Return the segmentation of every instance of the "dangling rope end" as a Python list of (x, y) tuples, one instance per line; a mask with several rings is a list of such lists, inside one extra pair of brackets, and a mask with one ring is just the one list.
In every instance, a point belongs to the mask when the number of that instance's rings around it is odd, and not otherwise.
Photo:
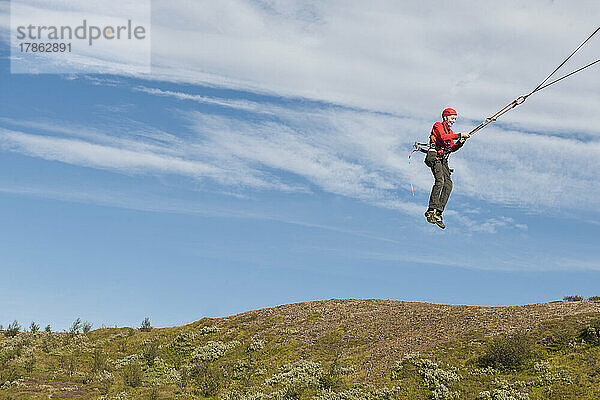
[(419, 143), (417, 142), (415, 142), (414, 146), (413, 144), (414, 149), (410, 152), (408, 157), (409, 171), (409, 177), (411, 189), (411, 193), (414, 198), (415, 194), (414, 196), (414, 190), (412, 181), (411, 164), (411, 157), (414, 152), (420, 150)]

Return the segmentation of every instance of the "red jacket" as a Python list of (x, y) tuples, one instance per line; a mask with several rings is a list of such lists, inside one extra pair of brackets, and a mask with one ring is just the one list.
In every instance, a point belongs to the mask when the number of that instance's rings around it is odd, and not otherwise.
[(445, 148), (453, 147), (455, 145), (454, 140), (460, 138), (460, 134), (454, 134), (451, 128), (444, 122), (436, 122), (433, 126), (430, 137), (430, 142), (435, 144), (435, 146), (438, 151), (438, 153), (442, 153)]

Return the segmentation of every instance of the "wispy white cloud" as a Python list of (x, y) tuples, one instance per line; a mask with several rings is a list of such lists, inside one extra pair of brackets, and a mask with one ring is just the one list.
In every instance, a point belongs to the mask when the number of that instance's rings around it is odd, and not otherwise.
[(515, 132), (507, 132), (491, 129), (486, 137), (479, 141), (472, 141), (467, 151), (458, 154), (454, 162), (457, 167), (457, 176), (461, 183), (461, 188), (467, 195), (495, 203), (520, 206), (536, 209), (587, 209), (596, 207), (600, 189), (596, 183), (596, 172), (600, 166), (600, 141), (591, 142), (568, 138), (553, 137)]
[(159, 96), (169, 97), (183, 100), (187, 100), (205, 104), (217, 105), (230, 108), (258, 113), (273, 114), (282, 109), (280, 107), (267, 105), (255, 102), (244, 100), (221, 99), (212, 97), (197, 95), (180, 92), (164, 90), (140, 86), (133, 88), (133, 90)]
[[(431, 119), (446, 105), (453, 105), (466, 117), (475, 120), (482, 119), (513, 98), (530, 90), (596, 27), (600, 4), (592, 1), (580, 2), (576, 6), (566, 3), (537, 0), (526, 3), (512, 1), (499, 3), (488, 0), (475, 3), (466, 0), (449, 3), (376, 1), (368, 4), (357, 1), (253, 1), (249, 0), (197, 1), (171, 0), (153, 2), (152, 50), (153, 54), (153, 72), (146, 75), (136, 74), (124, 65), (112, 64), (110, 57), (94, 57), (93, 52), (77, 62), (91, 66), (108, 64), (117, 73), (153, 80), (194, 83), (258, 91), (293, 97), (304, 97), (334, 103)], [(503, 120), (528, 129), (560, 131), (564, 135), (581, 132), (597, 135), (591, 121), (600, 105), (597, 93), (600, 82), (597, 68), (575, 76), (531, 98)], [(600, 40), (593, 40), (565, 67), (571, 69), (597, 58)], [(107, 11), (99, 4), (88, 12), (101, 14)], [(63, 2), (57, 6), (70, 10), (73, 6)]]
[(201, 176), (217, 174), (217, 170), (211, 166), (197, 162), (193, 162), (151, 153), (136, 152), (129, 150), (95, 144), (84, 141), (29, 134), (1, 129), (0, 135), (4, 149), (46, 159), (97, 168), (106, 168), (129, 171), (145, 171), (159, 170), (169, 173), (183, 173)]
[(275, 179), (268, 182), (241, 169), (222, 168), (200, 161), (150, 151), (103, 145), (82, 140), (30, 134), (0, 128), (0, 145), (6, 151), (12, 151), (48, 160), (58, 161), (79, 166), (109, 170), (130, 174), (177, 174), (191, 177), (199, 180), (206, 179), (211, 179), (223, 185), (245, 185), (256, 188), (265, 189), (275, 189), (288, 191), (297, 189), (283, 184), (278, 184)]
[(453, 219), (457, 221), (468, 229), (469, 231), (477, 233), (485, 233), (492, 234), (497, 233), (499, 229), (509, 229), (526, 232), (529, 227), (525, 224), (516, 222), (513, 218), (502, 216), (491, 217), (480, 220), (478, 220), (463, 214), (463, 213), (450, 210), (445, 214), (451, 215)]

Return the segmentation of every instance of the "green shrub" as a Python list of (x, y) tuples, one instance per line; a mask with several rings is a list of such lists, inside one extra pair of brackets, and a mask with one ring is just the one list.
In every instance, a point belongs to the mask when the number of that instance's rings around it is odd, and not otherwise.
[(155, 359), (158, 355), (158, 344), (156, 341), (152, 340), (147, 342), (146, 342), (142, 350), (142, 355), (144, 359), (149, 367), (153, 367), (155, 362)]
[(409, 398), (407, 397), (400, 397), (397, 387), (393, 389), (385, 388), (379, 390), (373, 389), (367, 390), (359, 388), (353, 388), (339, 392), (336, 392), (328, 390), (319, 391), (316, 396), (311, 397), (314, 400), (391, 400)]
[(121, 340), (117, 342), (117, 350), (122, 353), (125, 354), (127, 351), (127, 344), (125, 340)]
[(20, 356), (22, 348), (23, 347), (19, 344), (15, 345), (9, 346), (4, 346), (0, 347), (0, 371), (5, 368), (7, 368), (11, 364), (12, 360), (16, 359)]
[(111, 386), (114, 384), (114, 376), (108, 371), (104, 370), (94, 375), (94, 377), (98, 384), (98, 388), (103, 395), (107, 395), (110, 391)]
[(583, 299), (583, 297), (579, 295), (575, 295), (573, 296), (565, 296), (563, 299), (563, 301), (569, 301), (573, 302), (578, 301), (582, 301)]
[(190, 370), (188, 366), (182, 366), (179, 370), (179, 374), (180, 378), (178, 382), (177, 383), (180, 390), (184, 390), (187, 386), (189, 382), (190, 378)]
[(527, 393), (522, 393), (512, 388), (497, 388), (490, 391), (486, 391), (480, 392), (476, 400), (529, 400), (529, 397)]
[(48, 324), (45, 328), (45, 332), (47, 333), (51, 333), (51, 326)]
[(486, 346), (484, 353), (479, 359), (479, 364), (483, 367), (491, 367), (497, 369), (519, 369), (528, 361), (533, 357), (533, 345), (527, 335), (521, 332), (517, 332), (509, 335), (499, 336)]
[(104, 349), (102, 349), (98, 347), (94, 349), (94, 353), (92, 355), (92, 371), (96, 373), (101, 372), (105, 370), (108, 370), (107, 361), (107, 357), (103, 350)]
[(300, 399), (305, 391), (309, 389), (318, 389), (322, 383), (323, 371), (320, 363), (305, 360), (301, 360), (295, 363), (286, 364), (281, 368), (281, 372), (274, 375), (264, 382), (269, 385), (281, 387), (280, 391), (284, 399)]
[(154, 386), (153, 386), (150, 391), (149, 394), (149, 399), (152, 400), (158, 400), (159, 398), (159, 391), (158, 387)]
[(72, 376), (76, 369), (77, 362), (76, 357), (77, 359), (77, 354), (75, 351), (71, 351), (67, 353), (62, 355), (60, 360), (60, 364), (63, 369), (69, 373), (69, 376)]
[(207, 335), (218, 332), (218, 327), (214, 326), (203, 326), (199, 331), (200, 334), (203, 335)]
[(193, 364), (189, 371), (189, 376), (201, 393), (205, 397), (211, 397), (216, 395), (219, 391), (223, 382), (223, 374), (220, 368), (206, 363), (202, 363), (200, 364)]
[(82, 327), (81, 319), (79, 318), (77, 318), (72, 324), (69, 330), (70, 335), (73, 336), (76, 334), (80, 333), (80, 331)]
[(142, 322), (142, 323), (139, 329), (143, 332), (148, 332), (152, 330), (153, 329), (151, 325), (151, 323), (149, 317), (146, 317)]
[(587, 326), (579, 333), (578, 338), (582, 339), (587, 343), (595, 346), (600, 344), (600, 318), (599, 320), (594, 321), (589, 325)]
[(35, 333), (39, 332), (40, 326), (34, 322), (32, 321), (30, 325), (30, 332), (35, 334)]
[(17, 320), (14, 320), (8, 327), (6, 331), (6, 335), (10, 337), (13, 337), (17, 335), (21, 329), (21, 326)]
[(257, 339), (259, 340), (253, 340), (250, 344), (247, 349), (247, 352), (256, 352), (261, 350), (264, 349), (265, 345), (265, 343), (263, 340)]
[(335, 390), (341, 388), (341, 378), (344, 372), (343, 368), (341, 367), (340, 362), (338, 357), (336, 357), (330, 366), (327, 372), (321, 375), (319, 385), (321, 389)]
[(7, 382), (15, 381), (23, 377), (19, 371), (19, 369), (14, 366), (8, 366), (10, 367), (0, 369), (0, 386)]
[(42, 350), (46, 353), (48, 353), (50, 352), (52, 348), (54, 343), (52, 339), (51, 335), (44, 335), (42, 338), (41, 342), (41, 346)]
[(600, 296), (592, 296), (588, 298), (588, 301), (600, 301)]
[(214, 361), (224, 356), (227, 351), (241, 344), (237, 341), (232, 341), (227, 343), (219, 341), (208, 341), (205, 345), (200, 347), (196, 348), (192, 354), (192, 359), (199, 361)]
[(241, 359), (236, 362), (232, 367), (231, 374), (231, 379), (238, 380), (248, 382), (250, 378), (252, 370), (254, 367), (254, 362), (249, 359)]
[(86, 321), (83, 324), (83, 333), (86, 334), (90, 332), (92, 328), (93, 324), (93, 323)]
[(538, 345), (542, 348), (549, 351), (553, 351), (570, 350), (582, 331), (589, 323), (581, 319), (581, 317), (575, 315), (573, 316), (566, 316), (542, 322), (533, 330), (528, 335), (535, 340)]
[(142, 382), (142, 370), (140, 365), (136, 362), (129, 362), (124, 368), (122, 374), (125, 385), (135, 388), (141, 386)]
[(34, 369), (35, 368), (36, 360), (33, 354), (31, 353), (29, 354), (23, 358), (23, 366), (25, 370), (27, 373), (31, 373)]

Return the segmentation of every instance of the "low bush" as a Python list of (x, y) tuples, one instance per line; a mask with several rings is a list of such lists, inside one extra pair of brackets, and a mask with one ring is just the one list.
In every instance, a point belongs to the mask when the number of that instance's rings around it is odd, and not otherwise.
[(569, 316), (542, 322), (528, 335), (532, 338), (535, 338), (536, 343), (542, 348), (548, 351), (558, 351), (570, 349), (577, 340), (578, 336), (586, 325), (578, 318)]
[(158, 355), (158, 344), (156, 341), (152, 340), (145, 343), (141, 353), (148, 366), (149, 367), (153, 367), (155, 362), (155, 359)]
[(142, 322), (141, 326), (140, 326), (139, 330), (143, 332), (148, 332), (152, 330), (153, 328), (151, 325), (151, 323), (149, 317), (146, 317)]
[(600, 301), (600, 296), (592, 296), (588, 298), (588, 301)]
[(127, 351), (127, 343), (125, 340), (121, 340), (117, 342), (117, 350), (122, 353), (125, 354)]
[(66, 371), (69, 375), (70, 376), (72, 376), (76, 370), (77, 362), (77, 355), (78, 355), (75, 351), (71, 351), (61, 355), (60, 361), (60, 365), (62, 369)]
[(34, 322), (31, 322), (30, 327), (30, 332), (35, 334), (35, 333), (39, 332), (40, 326)]
[(93, 350), (94, 351), (92, 355), (92, 371), (96, 373), (98, 373), (108, 369), (107, 357), (103, 350), (98, 347)]
[(8, 382), (15, 381), (21, 378), (22, 378), (22, 376), (18, 368), (14, 366), (10, 366), (0, 370), (0, 386)]
[(114, 376), (108, 371), (104, 370), (96, 374), (94, 378), (98, 384), (98, 388), (103, 395), (107, 395), (110, 391), (111, 386), (114, 384)]
[(479, 359), (479, 364), (483, 367), (491, 367), (497, 369), (520, 369), (534, 356), (534, 351), (533, 344), (526, 334), (522, 332), (517, 332), (509, 335), (499, 336), (486, 346), (484, 353)]
[(15, 320), (7, 327), (6, 334), (7, 336), (12, 337), (16, 336), (19, 332), (21, 330), (21, 326), (17, 320)]
[(23, 367), (27, 373), (31, 373), (34, 369), (35, 368), (36, 360), (33, 354), (34, 353), (29, 353), (22, 359), (22, 363)]
[(324, 373), (320, 363), (303, 360), (297, 361), (299, 362), (287, 364), (280, 368), (280, 372), (267, 379), (265, 383), (272, 386), (279, 386), (282, 399), (300, 399), (305, 391), (311, 389), (319, 389), (323, 382), (322, 378)]
[(572, 296), (567, 296), (563, 297), (563, 301), (569, 301), (573, 302), (578, 301), (582, 301), (583, 299), (583, 297), (579, 295), (574, 295)]
[(509, 388), (507, 389), (495, 389), (491, 391), (484, 391), (478, 394), (477, 400), (529, 400), (529, 397), (527, 393), (521, 393), (514, 389)]
[(600, 345), (600, 319), (595, 321), (594, 321), (583, 329), (578, 336), (581, 339), (587, 343), (595, 346)]
[(79, 318), (77, 318), (72, 324), (69, 330), (69, 334), (72, 336), (79, 334), (82, 327), (81, 319)]
[(149, 395), (149, 399), (152, 400), (158, 400), (160, 397), (159, 391), (158, 387), (154, 386), (150, 389)]
[(198, 388), (201, 394), (205, 397), (211, 397), (217, 395), (222, 386), (223, 382), (223, 374), (221, 369), (208, 363), (203, 363), (199, 364), (193, 364), (189, 371), (189, 377), (194, 382), (194, 386)]
[(339, 356), (336, 356), (326, 372), (321, 375), (320, 379), (319, 388), (327, 390), (337, 390), (342, 388), (342, 377), (348, 373), (348, 369), (343, 367), (340, 362)]
[(205, 362), (214, 361), (224, 356), (226, 352), (230, 349), (235, 347), (239, 345), (239, 342), (234, 341), (227, 343), (219, 341), (208, 341), (205, 345), (197, 348), (192, 354), (192, 359)]
[(125, 385), (135, 388), (141, 386), (142, 382), (142, 376), (143, 378), (141, 366), (136, 362), (129, 362), (124, 368), (122, 372), (123, 378)]
[(203, 335), (207, 335), (218, 332), (218, 327), (214, 326), (203, 326), (199, 331), (200, 334)]
[(93, 323), (86, 321), (83, 324), (83, 333), (86, 334), (90, 332), (92, 328), (93, 324)]

